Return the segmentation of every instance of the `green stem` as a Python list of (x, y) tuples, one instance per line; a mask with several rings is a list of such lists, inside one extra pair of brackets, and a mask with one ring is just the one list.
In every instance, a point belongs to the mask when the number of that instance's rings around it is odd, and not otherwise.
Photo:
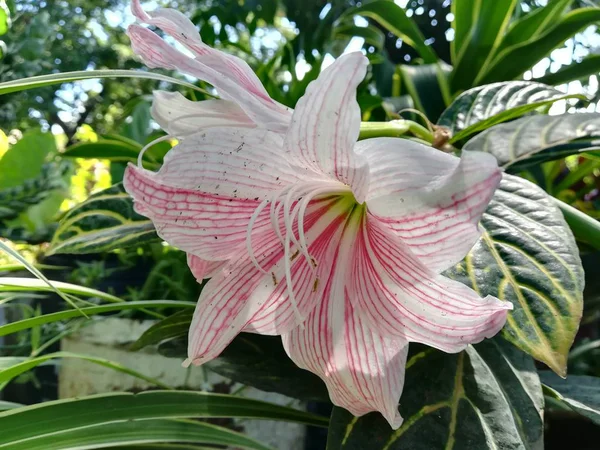
[(394, 120), (389, 122), (362, 122), (360, 131), (359, 140), (378, 137), (401, 137), (407, 134), (411, 134), (429, 143), (433, 142), (434, 138), (433, 134), (426, 128), (415, 122), (407, 120)]
[(596, 249), (600, 249), (600, 222), (581, 211), (555, 198), (553, 200), (560, 209), (563, 214), (566, 221), (575, 236), (578, 240), (587, 244)]

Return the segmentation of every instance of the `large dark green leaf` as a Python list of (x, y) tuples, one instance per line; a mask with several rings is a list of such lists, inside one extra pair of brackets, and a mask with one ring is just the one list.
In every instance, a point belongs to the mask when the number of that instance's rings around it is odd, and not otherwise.
[(566, 94), (552, 87), (535, 82), (522, 81), (495, 83), (470, 89), (459, 96), (442, 115), (437, 124), (447, 127), (451, 130), (453, 136), (451, 142), (459, 141), (479, 131), (484, 130), (496, 124), (519, 117), (528, 112), (562, 99), (581, 96), (570, 94)]
[(481, 75), (475, 80), (475, 84), (486, 84), (494, 82), (515, 79), (521, 75), (546, 56), (554, 49), (561, 45), (568, 39), (583, 29), (600, 21), (600, 9), (591, 7), (574, 10), (564, 16), (537, 38), (526, 41), (512, 47), (507, 48), (499, 52), (492, 63), (488, 67), (487, 71)]
[(455, 14), (454, 27), (460, 36), (460, 42), (454, 43), (455, 55), (452, 61), (454, 68), (451, 80), (452, 92), (458, 92), (472, 87), (479, 73), (486, 70), (496, 53), (514, 10), (519, 1), (515, 0), (491, 1), (479, 0), (454, 0), (452, 7)]
[(404, 419), (402, 427), (396, 431), (391, 430), (388, 423), (377, 412), (357, 419), (341, 408), (335, 408), (331, 420), (328, 445), (328, 450), (430, 450), (455, 449), (476, 450), (543, 449), (543, 422), (542, 418), (543, 398), (539, 381), (532, 359), (501, 339), (496, 338), (471, 347), (459, 354), (447, 354), (431, 349), (423, 349), (410, 358), (407, 364), (405, 387), (400, 401), (400, 412)]
[(435, 122), (440, 115), (447, 108), (450, 98), (448, 83), (448, 75), (453, 68), (442, 62), (438, 64), (432, 64), (411, 66), (405, 65), (399, 66), (401, 78), (409, 93), (413, 100), (415, 107), (424, 113), (430, 121)]
[(566, 358), (578, 328), (582, 312), (583, 270), (576, 243), (561, 213), (552, 200), (541, 188), (519, 177), (504, 175), (502, 182), (481, 220), (482, 237), (463, 261), (445, 274), (470, 286), (482, 296), (491, 295), (514, 304), (514, 310), (510, 312), (502, 335), (511, 342), (562, 375), (566, 372)]
[(540, 373), (540, 379), (545, 385), (546, 394), (568, 407), (591, 420), (600, 426), (600, 377), (570, 375), (565, 380), (550, 372), (544, 371)]
[(438, 59), (431, 47), (425, 44), (425, 38), (413, 20), (407, 17), (404, 10), (393, 2), (385, 0), (377, 0), (370, 2), (365, 2), (363, 5), (349, 9), (341, 16), (340, 22), (357, 15), (374, 19), (386, 29), (401, 39), (407, 44), (416, 50), (426, 63), (436, 63)]
[(110, 188), (92, 195), (83, 203), (70, 210), (61, 220), (51, 243), (48, 254), (69, 253), (94, 253), (132, 246), (159, 240), (151, 221), (135, 212), (133, 208), (133, 200), (125, 191), (121, 183)]
[(585, 79), (592, 75), (596, 75), (600, 73), (600, 55), (593, 54), (583, 58), (580, 62), (574, 61), (558, 70), (557, 72), (548, 74), (540, 78), (535, 80), (549, 85), (558, 85), (577, 80)]
[(598, 148), (597, 143), (588, 138), (600, 136), (600, 113), (583, 113), (581, 114), (566, 114), (555, 116), (549, 116), (543, 115), (526, 117), (504, 124), (497, 125), (485, 131), (467, 142), (463, 150), (475, 150), (488, 152), (494, 155), (501, 166), (506, 167), (513, 171), (518, 171), (525, 167), (547, 161), (560, 158), (583, 151)]
[[(277, 392), (288, 396), (305, 400), (328, 400), (329, 398), (325, 385), (317, 376), (305, 370), (299, 368), (290, 360), (285, 351), (279, 337), (242, 333), (235, 338), (217, 359), (207, 363), (207, 367), (219, 374), (237, 382), (252, 386), (265, 391)], [(165, 356), (185, 358), (187, 354), (187, 338), (179, 338), (164, 343), (159, 346), (159, 352)], [(182, 330), (188, 331), (189, 325), (182, 326)]]

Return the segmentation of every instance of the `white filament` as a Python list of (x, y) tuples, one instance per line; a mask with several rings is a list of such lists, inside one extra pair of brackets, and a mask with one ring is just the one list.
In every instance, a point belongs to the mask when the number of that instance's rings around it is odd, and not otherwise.
[(138, 156), (138, 158), (137, 163), (138, 167), (143, 168), (143, 156), (146, 151), (151, 147), (158, 143), (166, 141), (172, 139), (172, 137), (168, 135), (166, 135), (158, 138), (149, 143), (142, 148)]

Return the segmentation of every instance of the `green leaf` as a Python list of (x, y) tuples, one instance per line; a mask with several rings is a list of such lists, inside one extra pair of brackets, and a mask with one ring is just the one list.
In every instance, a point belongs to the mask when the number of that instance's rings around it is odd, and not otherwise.
[(16, 408), (22, 407), (23, 405), (17, 403), (5, 401), (0, 400), (0, 411), (3, 411)]
[(455, 56), (452, 60), (454, 68), (451, 80), (452, 91), (457, 92), (470, 88), (475, 85), (474, 81), (480, 72), (485, 71), (495, 55), (500, 45), (518, 1), (514, 0), (493, 1), (477, 0), (454, 0), (452, 7), (455, 13), (454, 26), (456, 31), (455, 38), (460, 34), (460, 41), (454, 44)]
[(508, 48), (536, 38), (555, 25), (557, 18), (561, 17), (573, 0), (550, 0), (546, 7), (538, 8), (521, 18), (513, 22), (504, 36), (501, 45), (501, 51)]
[(508, 168), (512, 171), (519, 171), (527, 167), (551, 160), (560, 158), (586, 150), (598, 148), (598, 144), (588, 138), (600, 136), (600, 113), (582, 113), (580, 114), (566, 114), (555, 116), (549, 116), (543, 115), (524, 117), (508, 123), (497, 125), (485, 131), (467, 142), (462, 149), (466, 151), (473, 150), (484, 151), (494, 155), (502, 167)]
[(135, 212), (133, 208), (133, 201), (124, 189), (121, 183), (92, 195), (83, 203), (70, 210), (61, 220), (46, 254), (73, 253), (80, 254), (101, 252), (138, 245), (159, 240), (151, 221)]
[[(126, 423), (136, 420), (142, 420), (174, 418), (205, 418), (232, 417), (281, 420), (308, 424), (316, 426), (327, 426), (326, 419), (304, 412), (281, 406), (246, 398), (201, 392), (177, 391), (148, 391), (137, 395), (126, 393), (105, 394), (76, 399), (59, 400), (11, 410), (0, 413), (0, 449), (38, 449), (48, 450), (52, 448), (62, 449), (81, 448), (68, 446), (46, 447), (41, 444), (56, 443), (74, 445), (79, 444), (82, 429), (87, 430), (87, 434), (99, 437), (107, 433), (92, 428), (117, 423)], [(144, 438), (144, 432), (136, 428), (130, 430), (140, 438)], [(169, 441), (181, 441), (175, 433)], [(40, 445), (34, 447), (33, 442)]]
[[(241, 434), (227, 429), (206, 423), (182, 420), (163, 420), (159, 419), (143, 420), (133, 419), (125, 422), (105, 423), (80, 429), (73, 428), (55, 435), (36, 436), (34, 431), (33, 436), (22, 442), (6, 441), (5, 445), (0, 444), (0, 449), (21, 450), (74, 450), (103, 448), (131, 444), (146, 444), (143, 448), (148, 450), (147, 444), (175, 442), (180, 442), (226, 446), (232, 448), (255, 450), (272, 450), (271, 448)], [(30, 426), (31, 431), (36, 429)]]
[(183, 86), (195, 90), (212, 97), (208, 92), (188, 82), (157, 73), (129, 70), (91, 70), (89, 71), (77, 71), (37, 76), (1, 83), (0, 84), (0, 95), (41, 87), (58, 84), (89, 79), (112, 78), (137, 78), (157, 80)]
[(11, 22), (10, 11), (5, 1), (4, 0), (0, 0), (0, 36), (6, 34), (11, 26)]
[[(153, 308), (195, 308), (195, 303), (191, 302), (160, 300), (152, 301), (134, 301), (105, 305), (80, 308), (81, 312), (73, 309), (43, 315), (21, 320), (0, 326), (0, 336), (6, 335), (45, 324), (61, 321), (81, 316), (82, 312), (91, 316), (108, 312), (114, 312), (128, 310), (135, 310)], [(2, 288), (2, 282), (0, 277), (0, 288)]]
[[(280, 337), (241, 333), (229, 345), (218, 358), (205, 364), (213, 371), (234, 381), (270, 392), (277, 392), (295, 398), (306, 400), (321, 400), (328, 401), (329, 397), (325, 386), (320, 378), (308, 371), (299, 368), (289, 359), (282, 345)], [(187, 354), (187, 337), (166, 341), (159, 346), (159, 353), (169, 357), (178, 357), (185, 358)], [(181, 330), (186, 332), (190, 324), (182, 325)]]
[(57, 290), (63, 293), (78, 295), (86, 297), (96, 297), (102, 300), (110, 302), (124, 302), (120, 298), (104, 292), (78, 285), (63, 282), (47, 280), (51, 286), (44, 280), (30, 278), (2, 277), (0, 280), (0, 292), (14, 292), (29, 291), (55, 292)]
[(582, 8), (570, 12), (564, 16), (552, 27), (548, 29), (538, 37), (500, 51), (486, 72), (475, 80), (475, 84), (486, 84), (498, 81), (510, 80), (518, 77), (546, 56), (554, 49), (561, 45), (567, 40), (583, 29), (600, 21), (600, 8)]
[(182, 310), (158, 322), (145, 331), (139, 339), (135, 343), (130, 346), (129, 350), (136, 351), (141, 349), (149, 345), (156, 345), (168, 339), (186, 337), (192, 320), (193, 314), (193, 310)]
[(400, 76), (414, 102), (416, 108), (424, 113), (430, 121), (435, 122), (447, 106), (445, 93), (448, 89), (448, 75), (453, 68), (442, 62), (438, 64), (420, 65), (413, 66), (405, 65), (399, 66)]
[(33, 205), (39, 204), (51, 195), (53, 191), (65, 188), (66, 185), (62, 177), (63, 175), (64, 167), (54, 163), (46, 163), (41, 168), (40, 172), (37, 177), (26, 180), (17, 186), (0, 189), (0, 221), (5, 220), (13, 219)]
[(0, 189), (11, 187), (19, 186), (27, 180), (36, 178), (39, 176), (45, 161), (48, 154), (57, 152), (54, 136), (50, 133), (43, 133), (40, 131), (29, 131), (15, 144), (4, 154), (0, 160)]
[(586, 97), (574, 94), (566, 94), (552, 87), (540, 83), (525, 81), (512, 81), (510, 82), (503, 82), (477, 87), (469, 90), (460, 95), (440, 117), (438, 124), (449, 128), (453, 135), (451, 142), (457, 142), (479, 131), (484, 130), (496, 124), (516, 118), (534, 110), (542, 106), (549, 105), (559, 100), (576, 97), (583, 98)]
[(25, 359), (7, 367), (2, 367), (2, 363), (0, 360), (0, 384), (9, 382), (16, 377), (32, 369), (49, 361), (60, 358), (68, 358), (84, 360), (89, 362), (95, 364), (144, 380), (152, 384), (160, 387), (164, 389), (169, 389), (171, 388), (160, 381), (145, 375), (139, 372), (112, 361), (105, 359), (96, 357), (89, 355), (79, 354), (68, 352), (56, 352), (33, 358), (23, 358)]
[(589, 376), (571, 375), (563, 379), (550, 372), (545, 371), (541, 371), (539, 375), (541, 380), (545, 386), (545, 393), (569, 408), (594, 422), (595, 424), (600, 425), (600, 378)]
[(600, 55), (588, 55), (579, 62), (574, 61), (558, 70), (557, 72), (548, 74), (540, 78), (536, 79), (536, 81), (550, 85), (558, 85), (568, 83), (572, 81), (586, 79), (592, 75), (596, 75), (600, 73)]
[(413, 20), (407, 17), (404, 10), (399, 6), (392, 2), (385, 0), (377, 0), (363, 4), (360, 6), (351, 8), (345, 11), (339, 19), (340, 22), (357, 15), (373, 19), (417, 51), (423, 59), (425, 63), (437, 63), (438, 59), (431, 47), (425, 44), (425, 38)]
[(510, 312), (502, 334), (508, 340), (561, 375), (566, 372), (566, 358), (578, 328), (582, 313), (583, 269), (575, 241), (561, 213), (552, 200), (540, 187), (518, 177), (505, 174), (500, 185), (481, 220), (482, 237), (463, 261), (454, 268), (447, 271), (446, 275), (470, 286), (482, 296), (491, 295), (512, 303), (515, 309)]
[[(89, 158), (108, 159), (112, 161), (131, 162), (136, 162), (139, 154), (142, 148), (141, 144), (135, 143), (135, 145), (119, 140), (105, 139), (101, 139), (96, 142), (86, 142), (73, 145), (67, 148), (60, 156), (70, 158)], [(146, 155), (144, 155), (144, 160), (147, 160)]]
[(385, 42), (385, 36), (383, 32), (377, 28), (371, 25), (364, 27), (359, 27), (351, 23), (344, 23), (333, 28), (333, 39), (345, 38), (348, 39), (354, 37), (360, 37), (364, 38), (366, 43), (373, 46), (378, 49), (382, 49)]
[(405, 421), (399, 430), (394, 431), (378, 412), (357, 418), (341, 408), (334, 408), (329, 431), (327, 450), (390, 450), (473, 449), (479, 450), (543, 449), (543, 422), (542, 418), (543, 400), (540, 383), (532, 359), (499, 338), (483, 342), (458, 354), (446, 354), (436, 350), (423, 348), (408, 360), (404, 388), (400, 403), (400, 412)]
[(600, 222), (581, 211), (557, 199), (554, 199), (555, 204), (559, 207), (565, 219), (577, 240), (586, 244), (600, 251)]

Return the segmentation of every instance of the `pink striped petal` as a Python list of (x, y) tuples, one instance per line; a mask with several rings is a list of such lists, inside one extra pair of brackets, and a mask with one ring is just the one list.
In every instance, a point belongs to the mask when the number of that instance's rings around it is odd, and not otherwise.
[(368, 322), (384, 335), (402, 337), (410, 341), (420, 342), (450, 353), (457, 352), (472, 344), (493, 336), (502, 328), (506, 320), (508, 310), (512, 309), (512, 304), (490, 296), (483, 298), (467, 286), (438, 274), (427, 268), (393, 232), (375, 218), (365, 217), (354, 247), (353, 266), (348, 275), (351, 300)]
[(236, 103), (225, 100), (190, 101), (178, 92), (154, 91), (154, 96), (151, 113), (155, 121), (169, 134), (181, 138), (191, 135), (208, 128), (219, 127), (231, 127), (252, 128), (256, 126)]
[[(399, 428), (402, 422), (398, 409), (398, 402), (403, 388), (408, 342), (401, 338), (386, 338), (373, 331), (359, 316), (349, 302), (345, 300), (343, 283), (337, 283), (332, 277), (322, 300), (304, 323), (304, 327), (298, 327), (282, 337), (284, 346), (289, 356), (297, 365), (318, 375), (326, 383), (332, 403), (348, 410), (357, 417), (378, 410), (390, 424), (393, 429)], [(337, 265), (344, 264), (339, 259)]]
[(211, 48), (202, 42), (195, 26), (180, 12), (170, 9), (161, 9), (148, 13), (143, 10), (138, 0), (133, 0), (132, 11), (141, 22), (159, 27), (189, 49), (194, 54), (195, 58), (188, 57), (167, 44), (158, 36), (149, 30), (135, 25), (130, 26), (128, 30), (134, 51), (144, 60), (149, 67), (159, 67), (181, 71), (205, 81), (215, 86), (223, 98), (237, 102), (256, 123), (273, 130), (284, 131), (289, 123), (291, 111), (287, 108), (270, 98), (261, 83), (252, 70), (243, 60)]
[(267, 272), (259, 271), (247, 256), (233, 261), (206, 284), (199, 299), (189, 334), (188, 363), (201, 364), (215, 358), (241, 330), (270, 334), (280, 334), (291, 330), (304, 320), (320, 300), (328, 279), (331, 264), (334, 259), (347, 214), (337, 200), (315, 202), (307, 213), (305, 223), (310, 252), (318, 262), (315, 271), (312, 263), (300, 255), (292, 256), (291, 276), (295, 301), (291, 301), (287, 284), (283, 272), (285, 252), (274, 233), (266, 233), (256, 239), (258, 262)]
[(205, 260), (194, 255), (187, 253), (187, 262), (190, 269), (196, 279), (200, 284), (205, 279), (210, 278), (217, 275), (219, 271), (223, 269), (228, 262), (229, 261), (211, 261)]
[(461, 261), (480, 237), (478, 223), (501, 179), (501, 173), (493, 156), (480, 152), (465, 152), (461, 159), (429, 147), (402, 139), (386, 138), (377, 138), (358, 142), (355, 151), (367, 159), (370, 169), (370, 181), (367, 202), (369, 212), (392, 230), (428, 268), (441, 272)]
[(365, 76), (369, 61), (359, 51), (342, 56), (322, 72), (317, 79), (309, 84), (305, 94), (299, 101), (292, 117), (292, 122), (285, 141), (285, 149), (298, 166), (308, 171), (324, 174), (350, 186), (359, 203), (363, 203), (368, 181), (368, 168), (364, 157), (355, 154), (353, 149), (359, 134), (361, 117), (359, 105), (356, 100), (356, 88)]
[[(172, 245), (207, 260), (223, 260), (231, 258), (245, 249), (246, 234), (248, 222), (259, 204), (258, 200), (221, 196), (203, 191), (170, 186), (161, 182), (155, 173), (130, 165), (126, 170), (123, 182), (126, 190), (133, 197), (135, 210), (152, 220), (159, 236)], [(271, 221), (267, 210), (257, 219), (255, 229), (260, 230), (271, 229)]]

